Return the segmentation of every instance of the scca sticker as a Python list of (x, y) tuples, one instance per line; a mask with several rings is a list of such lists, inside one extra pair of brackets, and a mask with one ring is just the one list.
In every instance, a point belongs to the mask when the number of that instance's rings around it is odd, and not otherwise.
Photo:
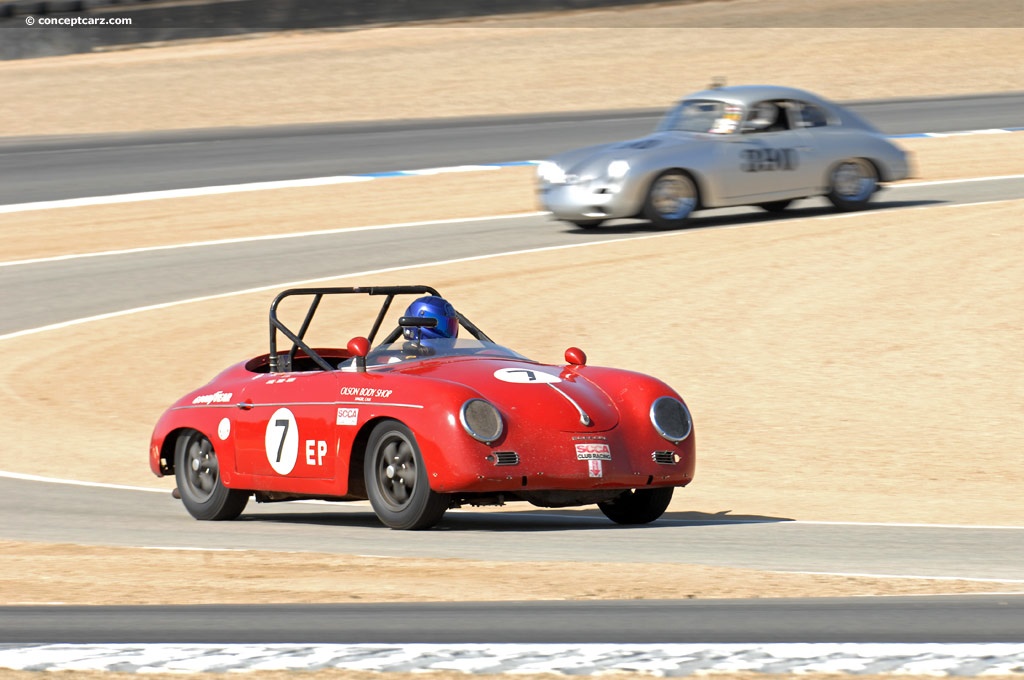
[(539, 384), (561, 383), (561, 379), (557, 376), (542, 372), (538, 370), (519, 368), (503, 368), (495, 371), (493, 375), (496, 379), (510, 383)]
[(337, 408), (336, 425), (341, 426), (353, 426), (357, 425), (359, 412), (358, 408)]
[(299, 445), (299, 434), (296, 420), (292, 412), (286, 408), (279, 408), (273, 415), (267, 423), (265, 438), (265, 448), (268, 461), (275, 472), (281, 475), (287, 475), (293, 470), (296, 463)]
[(601, 443), (579, 443), (574, 445), (576, 454), (578, 460), (611, 460), (611, 454), (609, 445)]

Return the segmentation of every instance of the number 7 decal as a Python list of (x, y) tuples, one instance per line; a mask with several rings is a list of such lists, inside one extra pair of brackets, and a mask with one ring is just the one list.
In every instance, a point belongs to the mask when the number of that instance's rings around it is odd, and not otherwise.
[(288, 408), (280, 408), (272, 416), (267, 423), (265, 434), (265, 450), (268, 462), (275, 472), (281, 475), (286, 475), (292, 472), (297, 460), (299, 444), (299, 437), (297, 423), (294, 415)]
[(291, 421), (288, 419), (278, 419), (274, 421), (274, 425), (278, 427), (283, 427), (283, 430), (278, 447), (276, 462), (280, 463), (285, 442)]

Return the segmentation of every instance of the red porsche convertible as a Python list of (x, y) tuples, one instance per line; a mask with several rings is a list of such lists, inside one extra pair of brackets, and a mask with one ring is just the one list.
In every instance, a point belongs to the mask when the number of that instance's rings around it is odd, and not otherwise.
[[(164, 413), (151, 436), (150, 465), (156, 476), (175, 475), (178, 494), (190, 514), (206, 521), (238, 518), (251, 496), (258, 502), (316, 499), (335, 501), (369, 500), (381, 523), (396, 529), (424, 529), (437, 524), (448, 508), (525, 501), (544, 508), (596, 504), (607, 517), (620, 524), (644, 524), (658, 519), (666, 510), (675, 488), (686, 486), (694, 476), (695, 448), (691, 415), (681, 396), (660, 380), (635, 372), (587, 365), (584, 352), (572, 346), (565, 353), (565, 366), (538, 363), (496, 343), (428, 285), (290, 289), (279, 294), (270, 305), (270, 352), (229, 367), (206, 385), (184, 396)], [(307, 337), (318, 308), (326, 301), (370, 300), (377, 313), (368, 333), (351, 338), (345, 348), (314, 347)], [(289, 328), (278, 309), (286, 300), (299, 310)], [(406, 301), (403, 314), (391, 311), (396, 297)], [(390, 330), (375, 344), (388, 318)], [(280, 336), (287, 340), (287, 348), (277, 349)]]

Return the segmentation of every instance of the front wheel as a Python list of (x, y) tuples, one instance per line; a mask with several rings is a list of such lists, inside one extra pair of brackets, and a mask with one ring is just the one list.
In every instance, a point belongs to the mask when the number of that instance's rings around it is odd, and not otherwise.
[(842, 161), (833, 168), (829, 177), (829, 184), (830, 190), (826, 197), (837, 209), (844, 211), (851, 211), (863, 209), (869, 202), (872, 196), (878, 188), (878, 174), (874, 165), (868, 160), (861, 158), (854, 158)]
[(650, 186), (644, 206), (643, 214), (654, 226), (664, 229), (680, 228), (684, 225), (698, 205), (698, 190), (694, 181), (687, 173), (677, 170), (668, 170), (659, 175)]
[(209, 439), (201, 433), (193, 430), (182, 434), (177, 440), (175, 446), (175, 475), (182, 502), (192, 516), (200, 520), (230, 520), (238, 517), (248, 502), (249, 492), (226, 488), (220, 480), (218, 459)]
[(382, 523), (394, 529), (416, 530), (429, 528), (440, 520), (449, 506), (450, 496), (438, 493), (430, 489), (427, 471), (413, 433), (407, 426), (396, 421), (384, 421), (376, 426), (370, 436), (364, 461), (364, 478), (368, 497), (375, 513)]
[(674, 487), (661, 487), (661, 488), (629, 490), (617, 497), (613, 501), (598, 503), (598, 507), (606, 517), (619, 524), (628, 525), (637, 525), (650, 523), (660, 518), (668, 507), (673, 495)]

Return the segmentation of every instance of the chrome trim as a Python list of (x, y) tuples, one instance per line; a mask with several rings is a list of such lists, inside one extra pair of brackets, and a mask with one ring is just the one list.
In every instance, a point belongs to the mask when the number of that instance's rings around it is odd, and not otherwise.
[[(333, 401), (329, 402), (266, 402), (247, 404), (246, 411), (258, 407), (284, 407), (307, 406), (331, 406), (335, 405), (354, 406), (389, 406), (403, 408), (424, 409), (425, 405), (377, 401)], [(175, 407), (174, 410), (201, 408), (241, 408), (238, 402), (212, 405), (199, 404), (195, 405), (191, 404)]]
[(494, 466), (514, 466), (519, 464), (520, 460), (518, 453), (513, 451), (495, 451), (491, 454), (494, 458)]
[(585, 426), (589, 426), (592, 424), (592, 420), (579, 404), (563, 391), (552, 383), (546, 383), (553, 389), (563, 396), (568, 401), (573, 405), (580, 415), (580, 422)]
[[(658, 434), (668, 441), (676, 444), (684, 440), (689, 437), (693, 430), (693, 424), (692, 415), (684, 402), (669, 396), (661, 396), (654, 400), (651, 405), (649, 412), (649, 418), (654, 428)], [(671, 436), (662, 429), (655, 416), (657, 406), (661, 401), (666, 399), (675, 402), (680, 405), (686, 415), (687, 423), (687, 431), (682, 437), (676, 438)]]
[(390, 406), (404, 408), (409, 408), (422, 409), (426, 406), (419, 404), (411, 404), (391, 402), (373, 401), (337, 401), (332, 404), (351, 406)]
[(652, 451), (651, 456), (653, 462), (662, 465), (673, 465), (677, 464), (676, 455), (674, 451), (656, 450), (657, 451)]
[[(464, 402), (459, 409), (459, 417), (460, 423), (465, 431), (472, 437), (484, 443), (489, 444), (501, 438), (504, 431), (504, 420), (496, 407), (487, 400), (479, 398), (471, 398)], [(494, 437), (485, 437), (476, 432), (469, 424), (466, 415), (467, 407), (472, 403), (478, 401), (485, 404), (493, 410), (498, 420), (498, 429)]]

